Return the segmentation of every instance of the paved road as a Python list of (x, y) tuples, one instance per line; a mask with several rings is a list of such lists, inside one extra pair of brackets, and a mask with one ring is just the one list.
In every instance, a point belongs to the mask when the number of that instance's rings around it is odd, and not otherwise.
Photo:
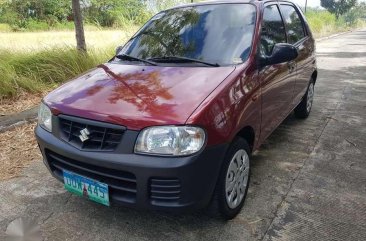
[(148, 212), (142, 212), (121, 208), (107, 208), (72, 195), (63, 191), (62, 185), (50, 177), (42, 163), (35, 164), (26, 170), (23, 177), (0, 183), (0, 241), (9, 222), (19, 217), (33, 218), (40, 224), (45, 240), (244, 240), (366, 240), (366, 70), (366, 31), (357, 31), (319, 42), (317, 46), (318, 51), (319, 77), (316, 87), (316, 95), (313, 112), (308, 120), (298, 120), (290, 115), (255, 155), (253, 176), (246, 205), (239, 216), (234, 221), (224, 222), (201, 213), (180, 216)]

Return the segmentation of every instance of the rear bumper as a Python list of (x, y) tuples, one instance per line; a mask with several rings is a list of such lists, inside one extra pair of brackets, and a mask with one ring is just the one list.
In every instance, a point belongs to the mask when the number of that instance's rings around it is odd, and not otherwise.
[[(224, 144), (206, 148), (198, 154), (185, 157), (162, 157), (133, 154), (133, 149), (124, 153), (106, 152), (95, 152), (81, 151), (58, 138), (37, 125), (35, 132), (46, 166), (54, 177), (63, 182), (63, 169), (109, 184), (111, 205), (120, 205), (142, 209), (169, 211), (177, 212), (194, 210), (204, 208), (210, 202), (228, 145)], [(134, 143), (138, 133), (127, 133), (132, 138), (130, 142)]]

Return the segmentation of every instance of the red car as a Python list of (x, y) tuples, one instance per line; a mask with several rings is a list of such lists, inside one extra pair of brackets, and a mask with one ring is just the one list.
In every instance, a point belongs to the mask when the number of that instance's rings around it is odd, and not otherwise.
[(146, 23), (124, 46), (117, 49), (116, 57), (65, 84), (45, 97), (41, 105), (36, 135), (46, 165), (54, 177), (63, 182), (67, 190), (105, 205), (120, 204), (129, 207), (167, 211), (183, 211), (201, 209), (213, 202), (224, 218), (230, 219), (236, 216), (242, 207), (248, 190), (250, 174), (250, 155), (293, 110), (298, 118), (306, 118), (311, 110), (317, 74), (314, 39), (302, 11), (290, 1), (271, 1), (243, 0), (200, 3), (176, 7), (159, 13)]

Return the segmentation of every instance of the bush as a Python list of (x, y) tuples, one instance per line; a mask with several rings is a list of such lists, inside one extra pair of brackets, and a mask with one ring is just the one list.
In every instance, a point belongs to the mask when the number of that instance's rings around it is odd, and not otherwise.
[(27, 21), (26, 26), (25, 28), (29, 31), (46, 31), (50, 29), (50, 27), (47, 23), (43, 21), (39, 21), (31, 19)]
[(10, 25), (9, 24), (1, 23), (0, 24), (0, 32), (10, 32), (12, 29)]
[(351, 27), (354, 27), (354, 24), (347, 24), (345, 19), (343, 15), (337, 19), (335, 15), (325, 10), (315, 10), (311, 9), (307, 11), (306, 16), (309, 24), (312, 30), (316, 37), (320, 37), (329, 35), (337, 32), (346, 31)]
[(72, 22), (57, 22), (52, 26), (52, 30), (74, 30), (74, 23)]

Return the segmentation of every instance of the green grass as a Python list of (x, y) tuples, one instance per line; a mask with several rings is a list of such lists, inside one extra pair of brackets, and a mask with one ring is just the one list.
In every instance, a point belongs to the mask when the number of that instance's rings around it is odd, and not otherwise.
[(355, 21), (351, 22), (347, 22), (345, 16), (342, 16), (336, 19), (335, 15), (327, 11), (323, 10), (310, 10), (306, 12), (306, 17), (311, 28), (316, 38), (327, 36), (335, 33), (342, 32), (359, 27), (365, 26), (365, 23), (359, 19)]
[(11, 26), (5, 23), (0, 23), (0, 32), (8, 32), (12, 31), (11, 27), (9, 27)]
[(22, 52), (0, 51), (0, 71), (2, 74), (0, 81), (0, 99), (15, 97), (18, 92), (24, 91), (33, 93), (42, 91), (53, 88), (66, 81), (108, 60), (113, 54), (113, 47), (102, 50), (89, 50), (88, 54), (83, 54), (70, 47), (63, 48), (54, 48), (36, 52)]
[[(0, 32), (35, 32), (54, 31), (73, 31), (74, 29), (74, 23), (72, 22), (56, 22), (51, 26), (46, 23), (47, 22), (34, 20), (29, 20), (26, 24), (25, 28), (18, 28), (20, 27), (10, 25), (6, 23), (0, 23)], [(85, 31), (97, 31), (102, 29), (104, 29), (100, 27), (92, 24), (85, 24), (84, 27)], [(111, 28), (103, 28), (106, 30), (114, 30)]]
[(0, 34), (0, 100), (15, 97), (24, 92), (34, 93), (38, 93), (50, 90), (92, 68), (101, 63), (105, 62), (113, 56), (116, 46), (121, 45), (136, 31), (137, 26), (131, 26), (123, 31), (119, 30), (110, 30), (86, 31), (86, 37), (88, 50), (88, 54), (82, 54), (75, 50), (75, 35), (74, 31), (42, 32), (35, 33), (27, 32), (16, 33), (10, 32)]

